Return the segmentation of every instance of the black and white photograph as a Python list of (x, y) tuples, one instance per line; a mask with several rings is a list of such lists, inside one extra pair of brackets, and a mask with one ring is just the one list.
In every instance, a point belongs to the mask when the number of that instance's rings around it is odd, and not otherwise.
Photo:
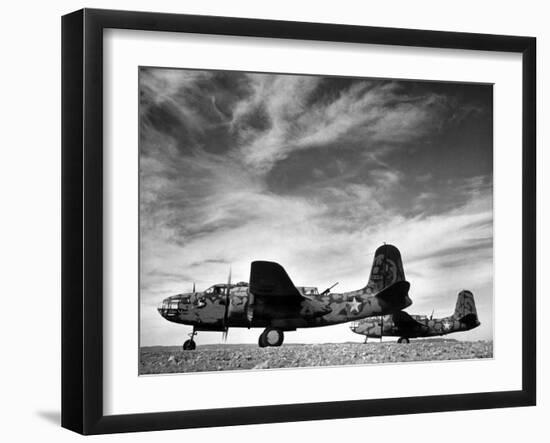
[(493, 84), (206, 70), (140, 66), (139, 71), (139, 342), (139, 375), (173, 373), (482, 359), (493, 358)]
[(547, 430), (549, 413), (550, 325), (544, 315), (550, 308), (550, 229), (550, 155), (548, 151), (550, 108), (550, 27), (544, 1), (507, 2), (466, 0), (454, 6), (434, 0), (380, 2), (289, 0), (261, 2), (251, 0), (184, 2), (132, 0), (31, 2), (5, 2), (2, 32), (3, 127), (2, 174), (2, 353), (0, 442), (74, 443), (88, 437), (94, 443), (221, 443), (340, 443), (342, 439), (419, 443), (435, 437), (450, 443), (539, 441)]

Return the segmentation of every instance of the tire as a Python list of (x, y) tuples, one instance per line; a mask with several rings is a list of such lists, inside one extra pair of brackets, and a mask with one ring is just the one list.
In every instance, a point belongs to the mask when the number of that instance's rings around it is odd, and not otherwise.
[(259, 347), (262, 348), (266, 347), (267, 346), (267, 342), (266, 344), (264, 333), (263, 333), (259, 336), (258, 343)]
[(188, 340), (184, 342), (183, 346), (183, 350), (187, 351), (188, 350), (195, 350), (196, 348), (196, 343), (192, 340)]
[(399, 343), (408, 344), (410, 343), (410, 340), (406, 337), (403, 337), (399, 338), (397, 342)]

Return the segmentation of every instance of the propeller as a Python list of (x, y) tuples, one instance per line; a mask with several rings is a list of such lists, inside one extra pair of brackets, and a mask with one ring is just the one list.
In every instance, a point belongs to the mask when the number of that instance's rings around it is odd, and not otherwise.
[(227, 339), (228, 331), (227, 321), (230, 301), (230, 289), (231, 283), (232, 269), (230, 264), (228, 278), (225, 294), (225, 303), (224, 326), (224, 330), (222, 336), (224, 343)]
[(194, 304), (200, 307), (200, 301), (197, 299), (196, 292), (195, 282), (193, 282), (192, 292), (192, 296), (191, 299), (193, 303)]
[(432, 312), (429, 319), (432, 320), (433, 319), (434, 309), (432, 309)]
[(229, 301), (230, 289), (231, 282), (231, 278), (232, 270), (230, 265), (229, 271), (227, 284), (226, 289), (226, 301)]

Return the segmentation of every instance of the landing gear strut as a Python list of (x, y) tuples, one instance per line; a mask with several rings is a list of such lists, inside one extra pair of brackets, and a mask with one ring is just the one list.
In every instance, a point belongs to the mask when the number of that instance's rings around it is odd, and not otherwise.
[(193, 330), (194, 331), (189, 334), (190, 339), (184, 342), (183, 347), (183, 349), (184, 351), (189, 350), (195, 350), (196, 348), (196, 344), (194, 340), (194, 336), (198, 334), (197, 333), (194, 328)]
[(278, 347), (283, 343), (284, 337), (283, 331), (278, 329), (272, 328), (266, 328), (259, 338), (258, 343), (260, 347), (265, 347), (269, 346)]
[(410, 340), (406, 337), (400, 337), (397, 341), (397, 343), (402, 343), (406, 344), (410, 343)]

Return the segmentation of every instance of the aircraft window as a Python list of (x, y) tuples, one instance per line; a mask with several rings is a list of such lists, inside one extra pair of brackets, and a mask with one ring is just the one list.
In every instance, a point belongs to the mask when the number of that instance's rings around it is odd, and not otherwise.
[(175, 302), (171, 302), (168, 307), (170, 309), (178, 309), (178, 305), (177, 301)]
[(208, 288), (205, 292), (207, 294), (211, 294), (213, 293), (215, 288), (213, 287)]
[(237, 288), (232, 288), (231, 291), (232, 294), (246, 294), (247, 290), (247, 288), (245, 287), (235, 287)]

